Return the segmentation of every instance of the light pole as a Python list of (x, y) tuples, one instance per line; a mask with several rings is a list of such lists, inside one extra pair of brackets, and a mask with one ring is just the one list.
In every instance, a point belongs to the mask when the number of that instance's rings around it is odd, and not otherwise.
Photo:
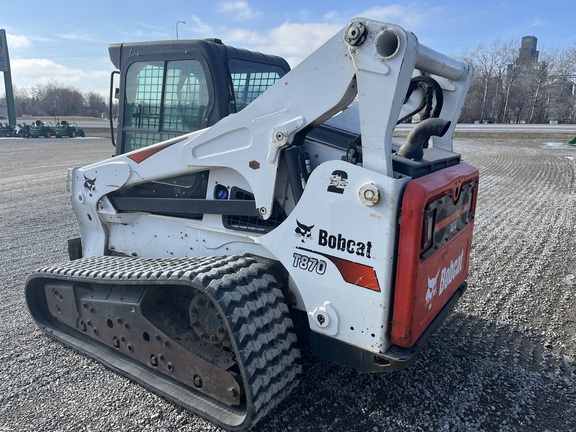
[(176, 24), (176, 37), (177, 41), (179, 39), (178, 34), (178, 24), (181, 23), (186, 24), (186, 22), (182, 21), (177, 21)]

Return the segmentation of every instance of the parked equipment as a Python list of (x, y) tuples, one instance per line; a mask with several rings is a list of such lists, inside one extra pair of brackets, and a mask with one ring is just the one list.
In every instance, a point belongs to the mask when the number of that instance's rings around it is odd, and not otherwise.
[[(224, 428), (245, 431), (280, 403), (301, 380), (300, 345), (309, 344), (314, 355), (365, 372), (398, 371), (411, 363), (465, 290), (478, 188), (478, 171), (453, 150), (453, 134), (472, 76), (470, 64), (421, 46), (415, 36), (398, 26), (361, 18), (354, 20), (288, 74), (279, 66), (268, 79), (275, 83), (255, 99), (245, 93), (255, 86), (249, 75), (270, 58), (229, 47), (217, 41), (196, 41), (198, 50), (185, 53), (197, 63), (180, 61), (185, 41), (173, 41), (162, 59), (143, 48), (111, 46), (111, 56), (120, 70), (120, 114), (116, 157), (69, 171), (68, 186), (82, 237), (68, 242), (71, 261), (38, 269), (26, 281), (26, 299), (33, 318), (47, 334)], [(392, 141), (396, 123), (421, 111), (428, 113), (402, 144)], [(144, 83), (147, 76), (163, 77), (171, 95), (131, 84)], [(177, 136), (191, 127), (200, 130)], [(266, 88), (269, 81), (258, 75)]]
[(4, 125), (0, 124), (0, 137), (11, 137), (16, 136), (15, 133), (15, 128), (8, 123), (4, 123)]
[(31, 126), (25, 123), (19, 124), (21, 123), (18, 123), (16, 129), (16, 136), (20, 137), (21, 138), (28, 138), (31, 136), (30, 129)]
[(49, 138), (55, 135), (55, 131), (51, 125), (40, 120), (35, 120), (32, 124), (29, 129), (31, 139), (32, 138), (36, 138), (40, 137)]
[(77, 127), (76, 123), (72, 123), (65, 120), (61, 120), (56, 124), (55, 131), (55, 135), (57, 138), (68, 137), (73, 138), (78, 136), (81, 137), (85, 136), (83, 129)]

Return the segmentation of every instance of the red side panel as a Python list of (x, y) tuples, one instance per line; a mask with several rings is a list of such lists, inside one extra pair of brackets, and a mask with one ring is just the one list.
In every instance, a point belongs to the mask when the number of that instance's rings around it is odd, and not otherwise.
[(477, 197), (478, 171), (470, 165), (463, 163), (411, 181), (407, 185), (403, 198), (398, 250), (398, 262), (394, 297), (391, 339), (393, 344), (404, 347), (409, 347), (413, 345), (453, 294), (465, 280), (467, 275), (473, 228), (473, 219)]

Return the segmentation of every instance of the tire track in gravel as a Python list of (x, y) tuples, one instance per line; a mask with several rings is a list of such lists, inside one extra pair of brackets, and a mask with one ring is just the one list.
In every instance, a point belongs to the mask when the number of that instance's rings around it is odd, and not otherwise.
[[(479, 203), (468, 290), (456, 309), (424, 349), (414, 365), (404, 371), (388, 374), (363, 374), (304, 354), (304, 378), (300, 387), (256, 427), (255, 431), (301, 432), (430, 431), (573, 431), (576, 420), (576, 380), (569, 358), (576, 349), (574, 315), (576, 286), (563, 282), (567, 274), (576, 273), (574, 162), (566, 158), (576, 155), (576, 149), (551, 150), (535, 143), (504, 143), (458, 142), (455, 149), (481, 171)], [(30, 154), (34, 155), (37, 174), (29, 191), (0, 196), (1, 205), (13, 200), (16, 205), (0, 217), (0, 254), (4, 272), (0, 289), (0, 359), (0, 431), (76, 430), (175, 431), (221, 431), (204, 421), (47, 337), (35, 326), (26, 310), (22, 290), (25, 278), (33, 268), (67, 259), (65, 239), (77, 235), (77, 226), (65, 189), (65, 168), (106, 158), (112, 151), (108, 143), (71, 141), (55, 154), (55, 141), (0, 142), (11, 157), (0, 179), (20, 176), (31, 170)], [(61, 179), (45, 177), (48, 169), (64, 173)]]
[(575, 289), (562, 281), (575, 269), (570, 267), (576, 248), (575, 240), (576, 202), (574, 189), (576, 174), (575, 160), (568, 158), (576, 152), (569, 148), (564, 151), (542, 147), (539, 143), (526, 144), (521, 147), (500, 143), (482, 144), (485, 151), (476, 152), (476, 143), (462, 143), (461, 149), (469, 162), (480, 168), (480, 189), (469, 280), (469, 289), (457, 309), (457, 313), (447, 321), (450, 332), (441, 332), (462, 355), (494, 358), (531, 370), (540, 370), (543, 365), (551, 371), (559, 368), (569, 376), (574, 369), (575, 345), (569, 346), (566, 341), (574, 340), (576, 329), (573, 320), (567, 320), (576, 306)]

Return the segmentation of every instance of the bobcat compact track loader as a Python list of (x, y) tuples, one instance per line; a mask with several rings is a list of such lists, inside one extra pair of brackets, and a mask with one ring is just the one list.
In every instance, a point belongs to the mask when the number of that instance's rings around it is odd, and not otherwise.
[[(216, 69), (200, 68), (195, 80), (174, 78), (175, 100), (161, 93), (166, 106), (157, 112), (128, 94), (121, 129), (125, 142), (114, 158), (70, 170), (68, 179), (72, 205), (78, 220), (81, 238), (69, 241), (70, 261), (36, 270), (26, 281), (26, 299), (34, 320), (50, 336), (220, 426), (232, 430), (248, 430), (296, 387), (301, 376), (300, 344), (309, 344), (314, 355), (365, 372), (396, 371), (409, 365), (458, 300), (466, 286), (479, 172), (453, 151), (452, 135), (473, 74), (467, 62), (446, 56), (419, 44), (414, 35), (395, 25), (360, 18), (354, 20), (289, 73), (276, 76), (274, 84), (248, 105), (239, 108), (240, 86), (230, 77), (239, 60), (230, 59), (227, 86), (217, 86)], [(145, 139), (161, 137), (161, 120), (168, 111), (184, 125), (196, 122), (200, 130), (150, 145)], [(392, 142), (396, 124), (420, 112), (422, 118), (402, 144)], [(203, 81), (208, 91), (188, 106), (180, 93), (184, 86), (200, 88)], [(218, 119), (210, 118), (218, 91), (227, 97)], [(233, 49), (213, 40), (209, 50)], [(158, 124), (145, 137), (139, 128)], [(210, 65), (208, 55), (198, 59), (199, 66)], [(132, 72), (141, 74), (146, 68), (136, 66)], [(264, 62), (255, 55), (252, 62)]]

